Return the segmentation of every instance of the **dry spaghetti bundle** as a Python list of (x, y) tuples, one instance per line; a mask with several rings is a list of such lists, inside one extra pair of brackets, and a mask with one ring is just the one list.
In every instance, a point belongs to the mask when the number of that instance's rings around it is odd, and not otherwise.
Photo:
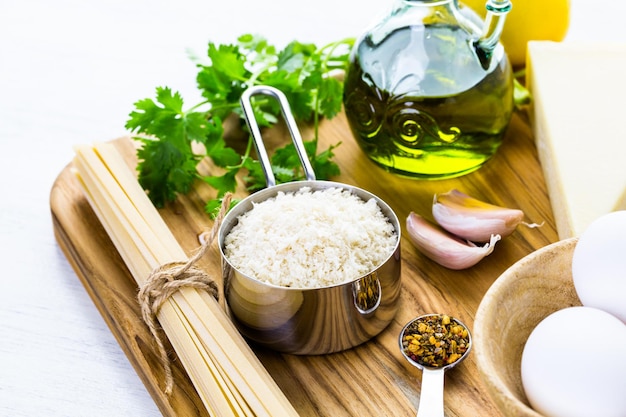
[[(113, 145), (103, 143), (77, 147), (73, 164), (78, 178), (89, 202), (140, 288), (143, 316), (154, 334), (156, 324), (154, 316), (167, 336), (209, 413), (215, 416), (297, 416), (297, 413), (221, 308), (212, 294), (217, 288), (204, 273), (193, 266), (194, 261), (202, 252), (189, 259)], [(171, 390), (171, 376), (166, 370), (166, 392)]]

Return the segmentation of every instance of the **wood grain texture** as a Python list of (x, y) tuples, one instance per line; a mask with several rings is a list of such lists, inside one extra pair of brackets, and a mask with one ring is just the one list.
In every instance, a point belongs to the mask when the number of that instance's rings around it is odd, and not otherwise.
[[(403, 227), (402, 258), (402, 293), (398, 312), (393, 322), (376, 338), (358, 347), (336, 354), (317, 356), (299, 356), (277, 353), (253, 346), (258, 356), (302, 416), (414, 416), (419, 402), (421, 372), (409, 364), (399, 352), (397, 337), (403, 325), (415, 316), (434, 312), (452, 314), (472, 328), (477, 308), (485, 292), (504, 270), (529, 253), (558, 240), (543, 176), (526, 114), (520, 111), (514, 115), (504, 143), (495, 157), (478, 171), (457, 179), (434, 181), (417, 181), (398, 177), (381, 170), (367, 159), (353, 140), (343, 114), (321, 124), (320, 147), (341, 142), (334, 157), (341, 169), (341, 175), (333, 180), (361, 187), (379, 196), (394, 209)], [(171, 398), (162, 394), (162, 371), (158, 364), (156, 346), (141, 320), (135, 297), (137, 289), (127, 269), (78, 188), (68, 166), (59, 176), (52, 190), (50, 201), (56, 235), (60, 245), (163, 414), (167, 416), (206, 415), (190, 382), (173, 354), (176, 388)], [(447, 191), (452, 188), (457, 188), (475, 197), (498, 205), (519, 208), (526, 213), (526, 221), (545, 224), (537, 229), (521, 227), (509, 237), (498, 243), (494, 253), (473, 268), (462, 271), (451, 271), (436, 264), (417, 252), (406, 237), (404, 221), (411, 210), (433, 219), (430, 210), (433, 194)], [(445, 407), (447, 416), (500, 416), (481, 380), (472, 354), (463, 364), (446, 375)], [(197, 236), (213, 224), (203, 210), (206, 199), (212, 197), (213, 190), (200, 186), (160, 211), (182, 246), (189, 253), (198, 246)], [(219, 281), (221, 269), (219, 253), (216, 247), (200, 264)], [(127, 137), (113, 142), (125, 155), (130, 166), (135, 165), (134, 146)], [(286, 133), (279, 127), (267, 134), (266, 142), (281, 143), (288, 141)], [(241, 135), (234, 133), (227, 138), (232, 141), (241, 140)], [(303, 136), (307, 141), (310, 132), (304, 127)]]

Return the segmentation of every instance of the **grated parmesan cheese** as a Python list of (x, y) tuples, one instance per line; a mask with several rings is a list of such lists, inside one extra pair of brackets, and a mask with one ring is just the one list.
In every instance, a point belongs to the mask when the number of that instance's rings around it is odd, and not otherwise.
[(254, 204), (253, 208), (239, 217), (238, 222), (224, 239), (224, 252), (231, 265), (243, 273), (258, 280), (279, 286), (299, 288), (318, 288), (351, 281), (370, 272), (382, 264), (391, 254), (397, 244), (397, 234), (393, 226), (382, 212), (375, 199), (365, 201), (347, 190), (340, 188), (330, 188), (313, 191), (307, 186), (295, 192), (278, 192), (275, 197)]

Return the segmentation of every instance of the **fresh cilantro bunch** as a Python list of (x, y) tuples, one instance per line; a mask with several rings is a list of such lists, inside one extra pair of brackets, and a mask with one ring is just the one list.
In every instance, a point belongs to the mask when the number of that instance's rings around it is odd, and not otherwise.
[[(246, 170), (246, 185), (250, 191), (265, 187), (265, 180), (258, 161), (251, 157), (252, 143), (250, 138), (243, 154), (225, 144), (223, 121), (233, 114), (242, 115), (239, 100), (244, 90), (253, 85), (266, 85), (278, 88), (287, 96), (294, 118), (299, 122), (312, 122), (314, 126), (314, 138), (304, 143), (317, 177), (326, 179), (339, 173), (339, 168), (332, 160), (335, 145), (317, 154), (318, 124), (321, 117), (332, 118), (341, 110), (343, 82), (331, 75), (334, 70), (345, 70), (354, 40), (348, 39), (332, 43), (321, 48), (294, 41), (279, 52), (262, 37), (247, 34), (242, 36), (233, 45), (219, 45), (209, 42), (207, 63), (198, 62), (197, 85), (204, 100), (188, 108), (184, 108), (184, 101), (180, 94), (167, 87), (157, 87), (155, 99), (148, 98), (136, 102), (125, 125), (142, 144), (137, 151), (138, 161), (139, 181), (155, 205), (159, 207), (174, 199), (178, 193), (189, 193), (194, 180), (201, 179), (217, 190), (217, 198), (207, 203), (207, 212), (214, 212), (225, 193), (236, 189), (236, 175), (242, 170)], [(278, 183), (304, 178), (294, 147), (291, 143), (273, 153), (271, 164)], [(253, 104), (256, 120), (261, 127), (270, 127), (278, 121), (280, 109), (272, 100), (256, 99)], [(221, 169), (218, 175), (200, 176), (196, 165), (205, 158), (209, 158)]]

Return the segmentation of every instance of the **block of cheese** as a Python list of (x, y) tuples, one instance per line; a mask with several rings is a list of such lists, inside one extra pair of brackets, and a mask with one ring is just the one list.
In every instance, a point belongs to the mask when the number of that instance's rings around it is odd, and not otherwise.
[(533, 98), (530, 111), (530, 119), (536, 141), (539, 158), (543, 169), (560, 240), (579, 236), (593, 220), (611, 211), (626, 209), (626, 43), (593, 43), (534, 41), (528, 44), (526, 84)]

